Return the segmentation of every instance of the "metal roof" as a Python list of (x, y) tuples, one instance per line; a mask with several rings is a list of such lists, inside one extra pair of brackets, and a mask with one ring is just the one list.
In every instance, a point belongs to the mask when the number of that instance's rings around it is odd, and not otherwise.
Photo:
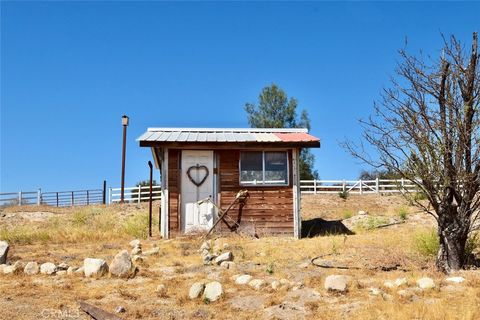
[(142, 142), (169, 143), (280, 143), (297, 143), (301, 145), (303, 143), (319, 143), (319, 139), (309, 134), (307, 129), (303, 128), (148, 128), (147, 131), (136, 140)]

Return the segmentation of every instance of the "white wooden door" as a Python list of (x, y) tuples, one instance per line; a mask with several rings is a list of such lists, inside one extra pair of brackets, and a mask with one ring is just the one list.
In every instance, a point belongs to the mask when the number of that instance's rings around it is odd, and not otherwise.
[(213, 168), (213, 151), (201, 150), (182, 150), (181, 165), (182, 170), (181, 179), (181, 195), (182, 209), (181, 224), (184, 232), (203, 230), (210, 228), (213, 224), (214, 216), (214, 210), (213, 206), (209, 201), (198, 205), (198, 201), (213, 196), (214, 189)]

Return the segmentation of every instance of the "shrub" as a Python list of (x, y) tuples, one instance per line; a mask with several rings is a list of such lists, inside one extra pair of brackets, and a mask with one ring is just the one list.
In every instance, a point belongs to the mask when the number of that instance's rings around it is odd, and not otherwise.
[[(142, 212), (134, 215), (130, 217), (124, 222), (123, 227), (124, 232), (134, 237), (146, 239), (148, 236), (148, 231), (149, 225), (148, 218), (148, 212)], [(156, 222), (152, 220), (152, 226), (156, 224)]]
[(339, 192), (339, 197), (345, 200), (347, 200), (348, 196), (349, 196), (349, 192), (345, 190)]
[(407, 208), (403, 207), (399, 207), (401, 208), (398, 208), (397, 213), (400, 219), (404, 221), (407, 219), (408, 213), (408, 212)]
[(475, 249), (480, 248), (480, 233), (478, 232), (474, 233), (472, 233), (467, 240), (465, 250), (465, 255), (467, 258), (468, 259), (474, 251)]
[(434, 257), (437, 255), (439, 248), (439, 238), (435, 229), (428, 230), (418, 231), (414, 236), (413, 242), (414, 250), (423, 256), (428, 257)]
[(380, 226), (387, 224), (389, 221), (388, 219), (379, 217), (368, 217), (368, 219), (359, 222), (356, 226), (356, 228), (366, 230), (372, 230), (377, 228)]

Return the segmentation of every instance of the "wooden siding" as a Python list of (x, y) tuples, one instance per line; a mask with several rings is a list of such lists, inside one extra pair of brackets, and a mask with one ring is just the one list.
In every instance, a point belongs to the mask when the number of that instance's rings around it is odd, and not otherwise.
[[(258, 233), (273, 233), (271, 234), (286, 233), (293, 234), (293, 195), (292, 186), (291, 153), (289, 150), (289, 172), (290, 174), (288, 186), (257, 187), (251, 186), (240, 186), (239, 181), (239, 166), (240, 150), (216, 150), (219, 161), (219, 183), (220, 187), (219, 194), (220, 203), (222, 208), (226, 208), (233, 200), (237, 192), (242, 189), (248, 190), (250, 195), (240, 213), (238, 204), (228, 215), (235, 220), (239, 219), (241, 227), (249, 224), (254, 225)], [(220, 224), (224, 230), (226, 226), (223, 222)]]
[(168, 173), (169, 205), (169, 230), (170, 234), (178, 232), (180, 226), (179, 222), (180, 212), (179, 204), (180, 192), (180, 150), (173, 149), (169, 149)]

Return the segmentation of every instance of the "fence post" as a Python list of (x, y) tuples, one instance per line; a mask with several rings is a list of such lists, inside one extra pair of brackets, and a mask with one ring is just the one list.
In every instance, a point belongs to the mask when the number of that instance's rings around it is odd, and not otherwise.
[(379, 179), (377, 176), (376, 181), (376, 193), (379, 193)]
[(18, 205), (21, 206), (22, 204), (22, 192), (21, 190), (18, 194)]
[(87, 200), (87, 205), (89, 205), (89, 190), (86, 191), (87, 198), (86, 202)]
[(404, 184), (404, 179), (402, 176), (401, 181), (401, 187), (402, 191), (405, 191)]
[(343, 180), (342, 185), (342, 192), (345, 193), (346, 191), (346, 180)]
[(72, 191), (71, 194), (71, 205), (73, 208), (74, 204), (74, 191)]
[(41, 191), (40, 187), (37, 191), (37, 204), (38, 206), (41, 205)]
[(104, 180), (103, 183), (102, 201), (102, 204), (105, 205), (106, 203), (106, 180)]
[(108, 204), (111, 204), (112, 202), (112, 198), (111, 200), (112, 196), (112, 187), (109, 187), (108, 202)]
[(56, 194), (56, 206), (59, 207), (59, 195), (57, 191)]
[(317, 179), (314, 179), (314, 194), (317, 194)]
[(141, 200), (141, 185), (139, 185), (138, 188), (138, 204), (140, 204)]
[(360, 194), (363, 194), (363, 190), (362, 179), (359, 180)]

